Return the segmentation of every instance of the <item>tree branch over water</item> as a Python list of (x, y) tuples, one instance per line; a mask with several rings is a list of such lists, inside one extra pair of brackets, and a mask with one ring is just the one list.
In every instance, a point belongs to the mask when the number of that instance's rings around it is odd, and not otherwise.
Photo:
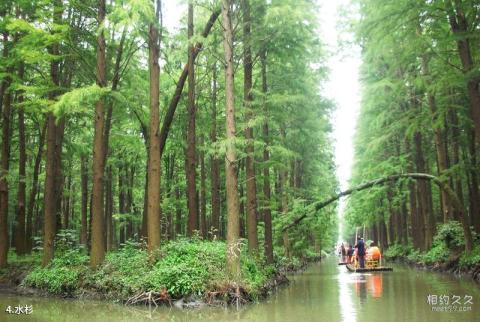
[[(470, 228), (465, 217), (467, 211), (465, 207), (458, 197), (448, 184), (445, 183), (437, 177), (430, 174), (422, 173), (406, 173), (402, 174), (397, 174), (375, 179), (339, 193), (326, 200), (314, 203), (314, 210), (318, 211), (339, 199), (350, 194), (389, 182), (395, 181), (406, 178), (417, 180), (428, 180), (432, 181), (443, 191), (447, 194), (455, 208), (461, 213), (460, 218), (464, 232), (465, 240), (465, 248), (468, 253), (472, 250), (472, 238)], [(283, 228), (282, 231), (285, 231), (295, 226), (307, 217), (309, 213), (305, 213)]]

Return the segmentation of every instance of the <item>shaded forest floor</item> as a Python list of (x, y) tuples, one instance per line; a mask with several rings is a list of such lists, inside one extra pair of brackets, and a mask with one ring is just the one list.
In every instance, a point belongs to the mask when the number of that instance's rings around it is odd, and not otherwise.
[(321, 260), (312, 255), (300, 258), (294, 257), (290, 259), (278, 256), (274, 265), (263, 265), (261, 259), (253, 258), (246, 253), (245, 247), (240, 246), (242, 250), (241, 262), (242, 278), (236, 281), (230, 280), (225, 271), (226, 244), (221, 241), (205, 241), (193, 239), (182, 239), (166, 243), (151, 259), (141, 243), (129, 242), (119, 250), (109, 252), (103, 264), (94, 271), (89, 266), (89, 258), (83, 249), (65, 247), (63, 251), (58, 251), (54, 260), (45, 268), (41, 268), (41, 253), (17, 257), (12, 254), (9, 268), (0, 271), (0, 291), (33, 296), (52, 296), (74, 298), (104, 299), (127, 304), (174, 305), (187, 308), (208, 305), (242, 304), (255, 301), (271, 294), (278, 286), (289, 283), (284, 273), (300, 271), (311, 261)]

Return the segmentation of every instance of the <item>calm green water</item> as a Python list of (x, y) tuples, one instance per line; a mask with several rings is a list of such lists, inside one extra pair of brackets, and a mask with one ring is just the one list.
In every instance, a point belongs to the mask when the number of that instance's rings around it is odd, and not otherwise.
[[(121, 321), (291, 321), (299, 322), (316, 321), (433, 321), (437, 322), (450, 321), (480, 321), (480, 286), (469, 280), (462, 280), (440, 274), (415, 270), (395, 264), (393, 272), (366, 274), (349, 273), (344, 266), (338, 266), (335, 258), (329, 258), (323, 262), (312, 266), (301, 275), (290, 276), (291, 283), (266, 300), (260, 303), (246, 306), (237, 310), (233, 308), (208, 308), (185, 310), (164, 307), (149, 310), (148, 307), (126, 307), (121, 305), (95, 301), (85, 301), (22, 297), (0, 294), (0, 321), (66, 321), (70, 322)], [(14, 307), (18, 305), (32, 305), (33, 311), (32, 315), (18, 315), (4, 313), (8, 305)], [(443, 294), (449, 296), (450, 309), (467, 310), (454, 312), (438, 312), (447, 305), (440, 305), (440, 298)], [(428, 301), (428, 295), (437, 296), (435, 305), (435, 297), (430, 296), (430, 305)], [(442, 296), (444, 302), (448, 299)]]

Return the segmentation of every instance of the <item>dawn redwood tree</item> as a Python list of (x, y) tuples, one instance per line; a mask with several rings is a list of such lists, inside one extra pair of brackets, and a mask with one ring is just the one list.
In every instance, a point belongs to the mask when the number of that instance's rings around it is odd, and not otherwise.
[[(187, 233), (190, 237), (193, 233), (193, 231), (198, 229), (198, 215), (196, 183), (196, 124), (195, 87), (194, 44), (190, 43), (188, 47), (188, 84), (187, 123), (187, 137), (186, 158), (185, 160), (186, 164), (185, 171), (186, 169), (187, 192), (188, 220)], [(188, 7), (188, 39), (191, 40), (194, 34), (193, 15), (193, 2), (189, 0)]]
[(235, 142), (236, 137), (235, 126), (234, 81), (233, 42), (233, 34), (231, 18), (232, 13), (231, 11), (232, 5), (230, 0), (223, 0), (222, 5), (223, 42), (225, 63), (225, 92), (226, 134), (227, 144), (225, 158), (226, 192), (227, 214), (227, 232), (226, 236), (227, 246), (227, 268), (228, 274), (234, 278), (239, 278), (240, 274), (240, 245), (238, 244), (239, 238), (239, 202), (238, 189), (237, 164)]
[[(7, 77), (3, 79), (1, 86), (2, 98), (1, 106), (2, 118), (2, 143), (0, 167), (0, 268), (3, 268), (7, 266), (7, 259), (9, 246), (8, 227), (8, 206), (9, 190), (7, 176), (8, 176), (10, 156), (10, 131), (11, 99), (11, 94), (10, 90), (11, 78)], [(3, 59), (7, 60), (9, 56), (9, 34), (5, 30), (3, 33)], [(12, 72), (11, 67), (8, 71)]]
[[(54, 240), (57, 224), (57, 201), (56, 197), (57, 177), (58, 172), (56, 167), (60, 167), (57, 156), (57, 139), (59, 126), (56, 123), (56, 118), (51, 110), (47, 115), (46, 157), (44, 195), (44, 219), (43, 254), (42, 265), (47, 266), (54, 256)], [(60, 63), (57, 56), (50, 62), (50, 76), (55, 89), (50, 92), (50, 99), (55, 99), (58, 93), (58, 88), (60, 84), (60, 72), (59, 68)], [(55, 0), (53, 4), (53, 24), (60, 24), (62, 20), (63, 6), (61, 0)], [(55, 42), (50, 46), (49, 51), (52, 55), (56, 56), (60, 55), (59, 47), (59, 43)]]
[[(215, 237), (219, 237), (220, 221), (220, 204), (221, 200), (220, 193), (220, 161), (215, 150), (211, 157), (211, 205), (212, 209), (211, 216), (211, 229), (213, 229), (214, 235)], [(210, 136), (210, 140), (213, 146), (217, 141), (217, 80), (217, 62), (215, 61), (212, 68), (212, 76), (211, 99), (212, 111)]]
[[(26, 149), (25, 126), (25, 113), (23, 107), (19, 106), (18, 109), (18, 121), (19, 143), (19, 178), (17, 196), (17, 212), (15, 236), (15, 242), (16, 252), (19, 256), (25, 254), (27, 250), (26, 243), (25, 229), (26, 201)], [(23, 62), (20, 62), (18, 68), (18, 77), (20, 81), (23, 81), (25, 67)], [(17, 102), (20, 106), (24, 100), (23, 91), (17, 91)]]
[(243, 12), (243, 42), (244, 49), (243, 53), (244, 81), (244, 92), (245, 122), (247, 126), (245, 129), (245, 138), (247, 141), (245, 166), (246, 180), (246, 215), (248, 247), (249, 253), (253, 254), (258, 252), (257, 221), (256, 185), (256, 180), (254, 164), (254, 143), (253, 128), (248, 124), (253, 120), (252, 102), (253, 64), (252, 60), (251, 37), (250, 0), (242, 0)]
[[(94, 132), (93, 155), (93, 161), (92, 170), (93, 174), (92, 189), (92, 231), (91, 244), (90, 265), (94, 268), (103, 262), (105, 255), (104, 222), (104, 200), (103, 196), (104, 174), (104, 121), (105, 117), (104, 112), (104, 99), (100, 98), (95, 105)], [(96, 82), (99, 87), (106, 87), (106, 59), (105, 52), (106, 46), (104, 32), (104, 23), (106, 12), (106, 5), (105, 0), (99, 0), (98, 5), (98, 25), (97, 48)]]
[(161, 22), (161, 0), (156, 0), (155, 13), (155, 21), (151, 22), (149, 26), (149, 34), (148, 38), (149, 52), (150, 91), (150, 112), (149, 141), (148, 158), (147, 217), (148, 226), (147, 229), (148, 249), (150, 253), (160, 246), (160, 237), (161, 233), (160, 218), (160, 187), (161, 165), (161, 160), (159, 134), (159, 78), (160, 74), (159, 59), (160, 44), (159, 29), (158, 23)]
[(265, 227), (264, 240), (264, 250), (267, 263), (273, 264), (274, 260), (273, 255), (272, 226), (271, 201), (270, 174), (270, 170), (268, 164), (270, 157), (268, 147), (269, 149), (269, 125), (268, 127), (269, 117), (267, 99), (268, 88), (267, 77), (267, 67), (265, 50), (262, 50), (260, 60), (261, 58), (261, 69), (262, 87), (264, 115), (264, 121), (262, 127), (262, 131), (264, 143), (263, 156), (264, 167), (263, 174), (264, 180), (263, 184), (264, 202), (263, 215)]

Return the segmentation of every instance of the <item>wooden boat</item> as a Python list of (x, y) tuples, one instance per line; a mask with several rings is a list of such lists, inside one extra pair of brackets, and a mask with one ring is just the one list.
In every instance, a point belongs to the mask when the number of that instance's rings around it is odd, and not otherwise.
[(347, 269), (351, 272), (363, 273), (368, 272), (388, 271), (393, 271), (393, 268), (391, 267), (385, 267), (381, 266), (373, 267), (359, 268), (355, 268), (354, 265), (350, 264), (346, 264)]

